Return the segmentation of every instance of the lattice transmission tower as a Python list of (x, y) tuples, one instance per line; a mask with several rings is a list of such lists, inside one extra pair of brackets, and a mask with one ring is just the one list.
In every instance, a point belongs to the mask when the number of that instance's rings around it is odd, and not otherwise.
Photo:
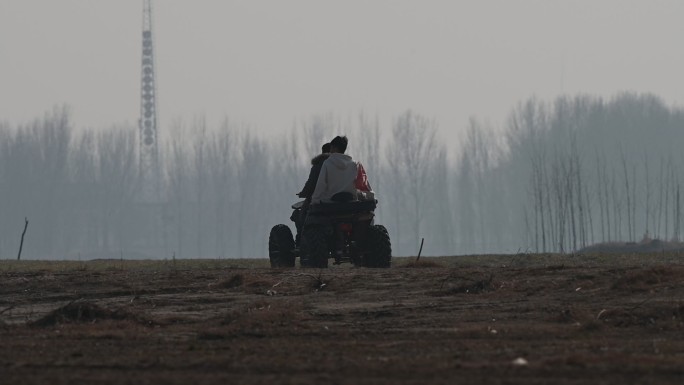
[(141, 115), (139, 121), (139, 153), (142, 200), (149, 203), (157, 203), (160, 198), (161, 174), (159, 157), (157, 107), (157, 96), (152, 21), (152, 7), (151, 0), (143, 0), (143, 9), (141, 79)]

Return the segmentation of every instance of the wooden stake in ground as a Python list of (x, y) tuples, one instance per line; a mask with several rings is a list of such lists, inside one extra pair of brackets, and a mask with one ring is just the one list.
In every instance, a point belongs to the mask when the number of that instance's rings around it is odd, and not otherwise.
[(27, 230), (28, 224), (29, 222), (27, 218), (25, 218), (25, 224), (21, 237), (20, 247), (19, 250), (17, 260), (20, 260), (21, 255), (23, 247), (24, 239)]
[(421, 238), (421, 243), (418, 255), (417, 256), (416, 262), (420, 261), (419, 260), (421, 255), (424, 242), (424, 238)]

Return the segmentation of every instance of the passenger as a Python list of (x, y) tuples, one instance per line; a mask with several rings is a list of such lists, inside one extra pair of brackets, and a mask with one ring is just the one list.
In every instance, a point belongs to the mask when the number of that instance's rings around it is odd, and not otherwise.
[[(351, 156), (345, 154), (348, 143), (346, 136), (337, 136), (330, 143), (330, 156), (323, 162), (321, 170), (311, 201), (312, 204), (328, 203), (333, 202), (359, 200), (360, 191), (366, 193), (372, 192), (362, 165), (351, 158)], [(367, 194), (363, 194), (362, 197), (367, 199)]]

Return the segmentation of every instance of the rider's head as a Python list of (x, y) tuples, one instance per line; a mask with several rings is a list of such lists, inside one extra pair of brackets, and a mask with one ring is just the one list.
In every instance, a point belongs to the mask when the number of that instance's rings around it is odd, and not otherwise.
[(344, 154), (346, 150), (348, 142), (348, 140), (346, 136), (336, 136), (330, 143), (331, 148), (330, 151), (332, 153), (337, 153)]
[(322, 147), (322, 153), (330, 153), (331, 144), (329, 143), (325, 143)]

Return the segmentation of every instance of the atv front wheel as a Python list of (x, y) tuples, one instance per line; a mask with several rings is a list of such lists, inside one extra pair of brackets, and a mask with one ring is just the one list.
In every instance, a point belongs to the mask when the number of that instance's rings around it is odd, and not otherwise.
[(389, 268), (391, 265), (391, 243), (388, 231), (383, 225), (373, 225), (368, 228), (365, 243), (365, 252), (362, 262), (362, 267), (379, 268)]
[(304, 229), (302, 235), (302, 242), (300, 260), (300, 264), (302, 268), (327, 268), (329, 255), (328, 240), (329, 237), (325, 227), (317, 226), (309, 226)]
[(271, 268), (294, 267), (295, 265), (295, 256), (294, 252), (295, 246), (293, 235), (289, 227), (283, 224), (279, 224), (272, 228), (269, 237), (269, 256)]

